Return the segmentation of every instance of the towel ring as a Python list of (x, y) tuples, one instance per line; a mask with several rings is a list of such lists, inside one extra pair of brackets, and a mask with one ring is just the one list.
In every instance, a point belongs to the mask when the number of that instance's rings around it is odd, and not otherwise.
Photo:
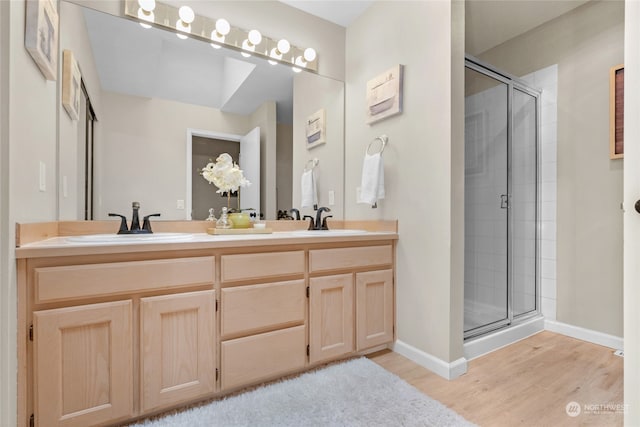
[[(318, 165), (319, 161), (317, 158), (315, 158), (307, 161), (305, 165), (305, 170), (309, 170), (314, 168)], [(311, 162), (311, 166), (309, 168), (309, 166)]]
[(376, 153), (369, 153), (370, 149), (372, 146), (376, 141), (380, 141), (381, 142), (381, 146), (379, 152), (381, 154), (382, 154), (385, 148), (388, 141), (388, 136), (386, 135), (380, 135), (372, 140), (367, 147), (366, 152), (366, 154), (371, 155)]

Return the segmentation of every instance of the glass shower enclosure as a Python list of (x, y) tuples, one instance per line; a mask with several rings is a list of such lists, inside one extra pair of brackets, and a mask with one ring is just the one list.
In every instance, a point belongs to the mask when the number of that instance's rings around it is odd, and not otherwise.
[(539, 304), (537, 225), (538, 213), (538, 151), (540, 107), (539, 102), (540, 93), (521, 80), (498, 70), (468, 55), (465, 62), (465, 256), (464, 285), (464, 339), (479, 336), (538, 314)]

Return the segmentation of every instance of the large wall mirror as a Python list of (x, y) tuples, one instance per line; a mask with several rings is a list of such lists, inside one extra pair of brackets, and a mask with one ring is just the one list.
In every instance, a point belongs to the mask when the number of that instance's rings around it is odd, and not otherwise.
[[(231, 199), (232, 207), (255, 208), (266, 219), (276, 219), (279, 210), (289, 210), (295, 206), (300, 170), (308, 156), (319, 157), (324, 147), (309, 153), (298, 136), (309, 111), (339, 106), (328, 112), (335, 137), (331, 142), (331, 156), (344, 153), (344, 83), (306, 71), (298, 74), (284, 64), (273, 65), (260, 58), (243, 56), (238, 52), (223, 48), (215, 49), (209, 44), (192, 38), (184, 40), (169, 31), (143, 27), (131, 20), (64, 1), (60, 5), (60, 50), (71, 49), (79, 64), (88, 97), (80, 109), (80, 118), (74, 122), (61, 107), (59, 127), (59, 219), (107, 219), (108, 211), (130, 215), (131, 201), (139, 201), (144, 214), (159, 213), (167, 220), (205, 219), (211, 207), (218, 214), (227, 201), (197, 173), (221, 152), (227, 152), (246, 169), (246, 174), (253, 183), (252, 190)], [(251, 151), (254, 160), (247, 162), (248, 154), (240, 157), (241, 145), (255, 128), (259, 128), (258, 153)], [(333, 175), (330, 188), (342, 193), (343, 179), (340, 173), (340, 184)], [(85, 118), (87, 110), (95, 112), (95, 122)], [(314, 88), (323, 92), (314, 96)], [(87, 129), (92, 129), (89, 142)]]

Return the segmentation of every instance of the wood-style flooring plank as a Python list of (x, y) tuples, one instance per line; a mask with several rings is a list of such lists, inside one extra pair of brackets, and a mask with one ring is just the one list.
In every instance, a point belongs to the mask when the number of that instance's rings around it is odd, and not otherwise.
[[(545, 331), (469, 362), (466, 374), (454, 380), (448, 381), (402, 356), (387, 350), (369, 355), (370, 359), (431, 397), (441, 402), (473, 423), (483, 426), (623, 426), (623, 359), (615, 355), (611, 349), (550, 332)], [(566, 407), (571, 402), (579, 403), (581, 411), (580, 415), (572, 417), (567, 414)]]

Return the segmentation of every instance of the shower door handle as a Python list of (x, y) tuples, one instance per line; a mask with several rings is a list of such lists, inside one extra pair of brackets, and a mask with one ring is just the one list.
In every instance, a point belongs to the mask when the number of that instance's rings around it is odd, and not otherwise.
[(509, 195), (507, 194), (502, 194), (501, 196), (500, 194), (501, 201), (500, 205), (501, 209), (508, 209), (509, 207)]

